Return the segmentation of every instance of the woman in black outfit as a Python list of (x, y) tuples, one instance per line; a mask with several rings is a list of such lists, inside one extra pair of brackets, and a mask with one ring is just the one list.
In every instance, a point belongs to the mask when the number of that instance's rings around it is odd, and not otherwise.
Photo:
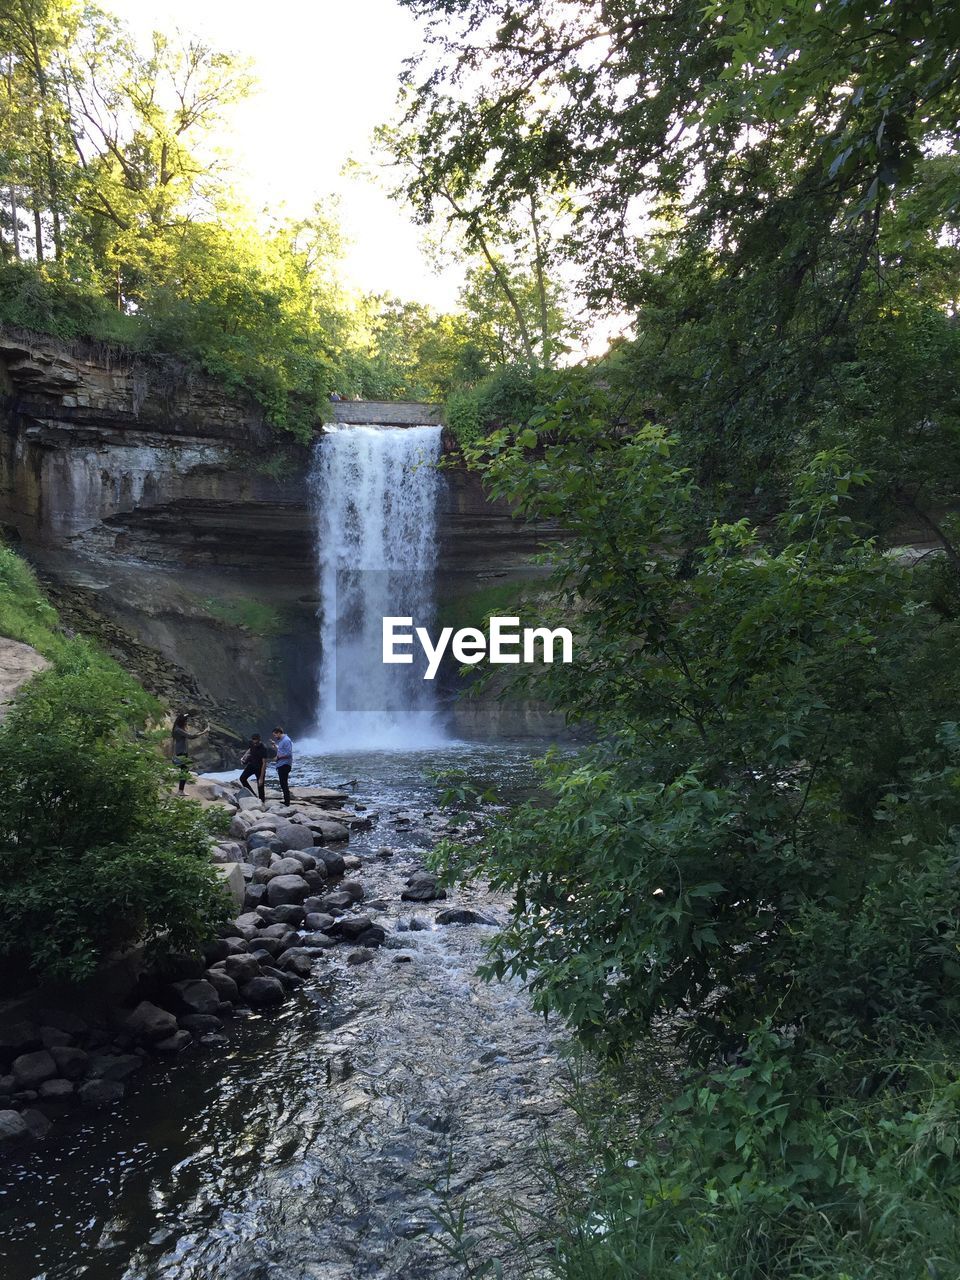
[(254, 790), (248, 779), (256, 777), (259, 796), (260, 801), (265, 801), (265, 771), (269, 753), (259, 734), (252, 734), (248, 747), (241, 761), (243, 768), (240, 779), (240, 784), (255, 795)]

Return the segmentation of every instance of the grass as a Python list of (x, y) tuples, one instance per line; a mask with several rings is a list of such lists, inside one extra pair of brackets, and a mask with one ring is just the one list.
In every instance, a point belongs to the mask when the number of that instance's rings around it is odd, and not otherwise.
[[(141, 686), (113, 660), (91, 643), (68, 639), (62, 632), (57, 611), (47, 600), (33, 571), (24, 559), (7, 546), (0, 545), (0, 636), (29, 645), (59, 668), (74, 667), (78, 656), (78, 646), (85, 660), (92, 664), (93, 669), (119, 674), (139, 701), (145, 696)], [(152, 714), (161, 715), (161, 704), (152, 698)]]
[(516, 616), (522, 606), (532, 604), (537, 586), (526, 580), (513, 580), (481, 588), (449, 598), (440, 605), (437, 619), (439, 626), (452, 626), (455, 630), (466, 627), (483, 628), (490, 615)]
[(230, 625), (242, 627), (255, 635), (269, 637), (277, 634), (282, 628), (282, 616), (274, 609), (251, 597), (234, 597), (227, 599), (208, 598), (202, 603), (210, 616)]
[(56, 611), (46, 599), (33, 572), (25, 561), (8, 547), (0, 546), (0, 635), (29, 645), (54, 663), (64, 655), (68, 643), (59, 631), (59, 619)]

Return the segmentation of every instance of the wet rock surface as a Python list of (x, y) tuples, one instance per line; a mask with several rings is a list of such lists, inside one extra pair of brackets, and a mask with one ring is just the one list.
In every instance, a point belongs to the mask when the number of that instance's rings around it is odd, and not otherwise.
[[(177, 975), (182, 1000), (178, 1031), (159, 1039), (171, 1027), (158, 1005), (142, 1008), (134, 1021), (148, 1064), (127, 1077), (123, 1054), (110, 1047), (99, 1055), (119, 1060), (86, 1072), (73, 1099), (50, 1099), (69, 1116), (40, 1147), (10, 1118), (0, 1188), (0, 1273), (8, 1280), (93, 1280), (208, 1280), (212, 1277), (282, 1280), (451, 1280), (466, 1273), (449, 1255), (442, 1220), (463, 1210), (476, 1257), (488, 1261), (509, 1251), (499, 1240), (498, 1220), (504, 1205), (522, 1216), (525, 1206), (544, 1210), (536, 1152), (544, 1131), (566, 1122), (562, 1104), (562, 1029), (546, 1026), (518, 986), (484, 983), (474, 974), (496, 922), (505, 918), (505, 904), (477, 887), (410, 904), (402, 899), (411, 882), (424, 884), (424, 850), (448, 819), (425, 814), (407, 801), (415, 832), (396, 840), (392, 859), (377, 858), (382, 836), (356, 834), (343, 904), (326, 912), (319, 901), (259, 908), (240, 916), (231, 940), (244, 947), (194, 977)], [(220, 1029), (210, 993), (220, 1001), (246, 1001)], [(34, 1052), (35, 1033), (23, 1027), (10, 1047)], [(529, 1269), (505, 1256), (504, 1275), (527, 1276)], [(437, 923), (442, 910), (457, 913), (457, 928)], [(276, 955), (253, 950), (276, 942)]]

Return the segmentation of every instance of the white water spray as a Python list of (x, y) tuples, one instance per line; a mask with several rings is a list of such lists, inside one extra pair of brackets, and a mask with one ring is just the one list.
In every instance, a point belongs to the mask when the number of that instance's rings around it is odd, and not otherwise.
[(420, 748), (436, 745), (446, 739), (437, 721), (434, 684), (423, 680), (421, 665), (388, 666), (382, 663), (382, 618), (391, 615), (411, 616), (428, 624), (432, 621), (434, 575), (436, 563), (436, 515), (439, 481), (436, 465), (440, 457), (441, 429), (436, 426), (394, 428), (329, 425), (315, 450), (312, 477), (317, 533), (316, 550), (321, 600), (321, 663), (318, 681), (318, 740), (310, 746), (317, 750)]

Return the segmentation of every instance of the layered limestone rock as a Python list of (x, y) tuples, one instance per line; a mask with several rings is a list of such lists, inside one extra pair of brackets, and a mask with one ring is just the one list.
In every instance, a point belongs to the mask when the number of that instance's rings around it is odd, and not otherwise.
[(71, 598), (83, 629), (97, 634), (100, 615), (105, 646), (143, 675), (145, 684), (171, 702), (217, 710), (237, 729), (281, 719), (303, 728), (312, 710), (308, 694), (318, 659), (311, 520), (306, 479), (309, 447), (281, 441), (263, 423), (259, 409), (175, 363), (151, 362), (94, 344), (58, 345), (48, 338), (0, 334), (0, 522), (22, 545), (70, 613)]
[[(0, 332), (0, 531), (18, 541), (46, 580), (69, 626), (94, 635), (171, 707), (194, 707), (244, 735), (282, 721), (298, 734), (311, 726), (320, 653), (309, 444), (295, 443), (265, 426), (260, 408), (176, 361), (153, 360), (93, 342), (60, 343), (45, 336)], [(532, 559), (555, 531), (523, 524), (504, 505), (486, 499), (477, 476), (455, 466), (444, 473), (438, 517), (439, 591), (441, 602), (518, 577), (538, 575)], [(340, 402), (330, 410), (345, 421), (389, 419), (391, 426), (437, 420), (437, 407)], [(472, 734), (495, 734), (505, 728), (502, 709), (492, 705), (487, 715), (482, 699), (471, 704), (467, 717)], [(510, 725), (544, 727), (540, 717), (517, 708)]]

